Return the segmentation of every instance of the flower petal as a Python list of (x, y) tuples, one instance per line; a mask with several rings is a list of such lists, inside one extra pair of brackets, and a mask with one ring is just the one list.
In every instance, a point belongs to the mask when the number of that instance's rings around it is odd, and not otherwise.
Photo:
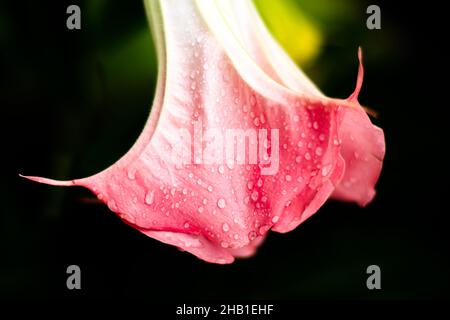
[[(206, 261), (218, 263), (231, 263), (235, 258), (253, 254), (270, 229), (280, 232), (286, 232), (293, 229), (319, 209), (354, 163), (348, 163), (347, 153), (341, 154), (341, 146), (335, 142), (346, 138), (352, 131), (352, 121), (359, 123), (361, 116), (354, 101), (329, 99), (322, 95), (308, 79), (295, 66), (270, 37), (249, 1), (184, 1), (168, 0), (158, 1), (145, 1), (151, 16), (159, 63), (158, 85), (150, 117), (142, 133), (130, 151), (112, 166), (91, 177), (63, 182), (37, 177), (27, 177), (35, 181), (56, 185), (87, 187), (91, 190), (128, 224), (152, 238), (178, 247)], [(241, 35), (230, 24), (244, 30)], [(343, 132), (343, 121), (347, 121), (348, 125)], [(246, 25), (246, 16), (252, 23)]]
[(344, 116), (340, 131), (340, 135), (342, 144), (341, 153), (345, 161), (346, 168), (344, 176), (341, 182), (337, 187), (332, 196), (333, 198), (348, 201), (352, 201), (356, 202), (361, 206), (365, 206), (372, 200), (376, 193), (374, 187), (380, 175), (385, 152), (385, 145), (384, 134), (382, 130), (372, 124), (368, 116), (357, 100), (362, 84), (364, 71), (362, 63), (362, 53), (360, 48), (358, 55), (360, 62), (356, 88), (354, 93), (347, 99), (351, 102), (353, 102), (358, 106), (355, 108), (347, 109)]

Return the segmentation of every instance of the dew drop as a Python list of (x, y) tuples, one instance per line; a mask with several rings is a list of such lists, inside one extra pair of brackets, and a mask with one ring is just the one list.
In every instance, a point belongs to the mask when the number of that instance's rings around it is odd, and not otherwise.
[(145, 203), (149, 205), (153, 204), (154, 200), (154, 191), (150, 191), (152, 192), (147, 192), (146, 196), (145, 197)]
[(304, 156), (305, 158), (305, 159), (309, 161), (310, 159), (311, 161), (311, 156), (309, 152), (307, 152), (307, 154), (306, 152)]
[(135, 169), (132, 169), (128, 170), (128, 171), (127, 175), (130, 180), (134, 180), (135, 179), (136, 171)]
[(260, 188), (262, 187), (263, 183), (262, 179), (260, 177), (257, 182), (257, 186)]
[(323, 152), (322, 148), (321, 147), (317, 147), (315, 151), (315, 153), (317, 156), (321, 156)]
[(270, 226), (264, 225), (265, 226), (261, 226), (258, 231), (259, 231), (259, 234), (264, 235), (270, 228)]
[(292, 182), (292, 177), (290, 175), (286, 175), (285, 177), (286, 181), (290, 182), (291, 180)]
[(114, 200), (109, 200), (107, 204), (110, 210), (114, 211), (118, 209), (117, 208), (116, 204)]
[(317, 130), (318, 128), (319, 130), (319, 126), (317, 121), (314, 121), (313, 124), (313, 128)]
[(227, 223), (223, 223), (222, 228), (223, 232), (228, 232), (229, 230), (229, 225)]
[(222, 198), (220, 198), (217, 202), (217, 206), (222, 209), (226, 207), (226, 203), (224, 199)]
[(257, 235), (255, 231), (250, 231), (248, 234), (248, 238), (251, 242), (252, 241), (257, 237)]
[(203, 213), (204, 212), (204, 208), (200, 206), (198, 209), (199, 214), (200, 213)]
[(251, 198), (253, 201), (257, 201), (259, 197), (259, 195), (258, 191), (254, 190), (251, 194)]
[(274, 216), (271, 221), (273, 222), (271, 223), (277, 223), (279, 220), (279, 216)]
[(329, 164), (325, 166), (324, 166), (321, 171), (322, 176), (324, 176), (324, 177), (328, 175), (332, 167), (332, 166), (333, 165)]

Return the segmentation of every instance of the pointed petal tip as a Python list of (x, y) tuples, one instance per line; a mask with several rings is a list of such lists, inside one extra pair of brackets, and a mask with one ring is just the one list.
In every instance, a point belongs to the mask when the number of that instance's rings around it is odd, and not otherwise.
[(20, 174), (18, 174), (20, 177), (33, 181), (40, 183), (56, 186), (74, 186), (78, 185), (75, 180), (63, 181), (50, 179), (41, 177), (33, 176), (28, 176)]
[(358, 50), (358, 54), (359, 66), (356, 86), (354, 92), (346, 99), (353, 102), (358, 102), (358, 97), (362, 87), (364, 75), (363, 58), (362, 53), (362, 49), (359, 45)]

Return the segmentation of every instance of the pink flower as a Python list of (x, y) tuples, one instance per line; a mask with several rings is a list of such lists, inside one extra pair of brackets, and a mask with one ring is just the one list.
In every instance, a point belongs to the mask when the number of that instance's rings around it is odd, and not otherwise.
[(271, 37), (250, 1), (147, 0), (146, 5), (151, 17), (159, 61), (158, 85), (150, 117), (142, 133), (132, 148), (114, 165), (91, 177), (69, 181), (58, 181), (37, 177), (26, 177), (34, 181), (61, 186), (82, 186), (90, 189), (125, 222), (150, 237), (178, 247), (212, 263), (232, 263), (234, 258), (252, 255), (269, 230), (288, 233), (318, 210), (330, 196), (366, 205), (375, 195), (374, 186), (380, 173), (385, 150), (383, 131), (372, 124), (357, 99), (362, 83), (363, 69), (360, 65), (356, 90), (347, 100), (325, 97), (290, 59)]

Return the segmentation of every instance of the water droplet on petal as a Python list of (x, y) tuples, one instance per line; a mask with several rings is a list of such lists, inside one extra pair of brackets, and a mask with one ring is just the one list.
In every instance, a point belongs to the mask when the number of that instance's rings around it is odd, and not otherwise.
[(260, 177), (257, 182), (257, 186), (260, 188), (262, 187), (263, 183), (262, 179)]
[(307, 152), (307, 154), (306, 152), (304, 156), (305, 158), (305, 159), (309, 161), (310, 159), (311, 161), (311, 156), (309, 152)]
[(254, 231), (250, 231), (248, 235), (248, 239), (251, 241), (253, 241), (257, 236), (256, 232)]
[(108, 206), (110, 210), (115, 211), (117, 210), (117, 208), (116, 204), (114, 200), (110, 200), (109, 202), (108, 200), (107, 206)]
[(136, 170), (134, 169), (129, 169), (127, 175), (130, 180), (134, 180), (135, 178)]
[(220, 198), (217, 202), (217, 206), (222, 209), (226, 207), (226, 203), (224, 199), (222, 198)]
[(147, 193), (145, 197), (145, 203), (149, 205), (153, 204), (154, 200), (154, 191), (151, 191)]
[(318, 122), (316, 121), (314, 121), (313, 126), (313, 128), (317, 130), (319, 127)]
[(222, 229), (224, 232), (228, 232), (229, 230), (229, 225), (227, 223), (223, 223), (222, 228)]
[(290, 175), (286, 175), (285, 177), (286, 181), (290, 182), (291, 180), (292, 182), (292, 177)]
[(315, 151), (315, 152), (317, 156), (321, 156), (323, 152), (322, 148), (321, 147), (317, 147)]
[(259, 234), (264, 235), (270, 228), (270, 226), (266, 225), (262, 226), (261, 226), (258, 231), (259, 231)]
[(332, 166), (333, 165), (329, 164), (323, 167), (321, 172), (324, 177), (328, 175), (332, 167)]
[(271, 221), (274, 223), (277, 223), (279, 220), (279, 216), (274, 216)]
[(251, 194), (251, 198), (253, 201), (257, 201), (259, 196), (259, 195), (258, 191), (254, 190)]
[(200, 206), (198, 209), (199, 214), (200, 213), (203, 213), (204, 212), (204, 208)]

